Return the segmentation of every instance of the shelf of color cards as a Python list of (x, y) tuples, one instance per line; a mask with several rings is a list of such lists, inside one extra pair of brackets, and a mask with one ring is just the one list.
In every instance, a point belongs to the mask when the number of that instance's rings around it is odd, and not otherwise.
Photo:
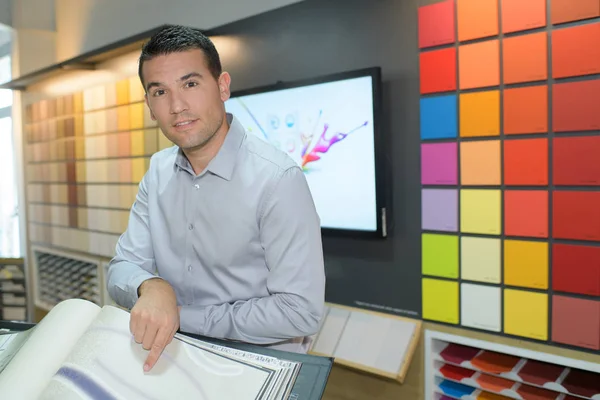
[(438, 377), (436, 377), (435, 382), (438, 398), (441, 400), (453, 399), (462, 400), (510, 400), (510, 398), (499, 394), (489, 392), (449, 380)]
[(441, 379), (449, 381), (490, 393), (499, 394), (511, 399), (520, 400), (527, 400), (531, 399), (542, 400), (560, 400), (565, 397), (563, 393), (508, 379), (451, 364), (447, 364), (440, 361), (435, 361), (434, 365), (436, 376)]
[[(556, 392), (573, 395), (573, 398), (579, 398), (595, 400), (600, 400), (600, 374), (588, 371), (579, 370), (567, 367), (480, 349), (453, 343), (436, 342), (434, 352), (434, 360), (447, 364), (490, 375), (525, 384), (529, 386), (546, 389)], [(522, 397), (526, 398), (536, 398), (544, 399), (544, 397)]]

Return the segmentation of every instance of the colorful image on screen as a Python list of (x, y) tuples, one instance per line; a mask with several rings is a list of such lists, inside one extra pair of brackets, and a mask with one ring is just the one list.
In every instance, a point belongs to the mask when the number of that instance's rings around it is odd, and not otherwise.
[(372, 76), (365, 76), (330, 82), (239, 96), (233, 95), (226, 103), (226, 109), (238, 119), (250, 134), (254, 134), (289, 154), (304, 170), (323, 228), (368, 231), (376, 231), (377, 227), (373, 96)]

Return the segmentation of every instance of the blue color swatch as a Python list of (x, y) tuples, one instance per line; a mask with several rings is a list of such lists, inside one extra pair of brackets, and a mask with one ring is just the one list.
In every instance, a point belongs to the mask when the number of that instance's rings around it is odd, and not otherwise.
[(425, 97), (420, 99), (420, 115), (421, 139), (423, 140), (456, 138), (458, 134), (457, 109), (457, 96), (455, 95), (447, 95), (431, 97)]
[(462, 384), (446, 380), (445, 380), (439, 384), (439, 388), (446, 394), (455, 398), (459, 399), (466, 395), (472, 394), (475, 390), (475, 388)]

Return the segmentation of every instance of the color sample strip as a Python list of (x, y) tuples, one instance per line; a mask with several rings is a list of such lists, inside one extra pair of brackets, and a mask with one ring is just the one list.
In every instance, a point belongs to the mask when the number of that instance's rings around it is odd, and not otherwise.
[(551, 20), (552, 24), (558, 24), (581, 20), (592, 18), (600, 16), (600, 2), (597, 0), (551, 0)]
[(562, 137), (554, 138), (553, 143), (553, 185), (592, 186), (600, 185), (600, 164), (598, 161), (600, 154), (600, 136), (582, 136), (578, 137)]
[(501, 181), (500, 140), (487, 140), (485, 141), (472, 141), (460, 143), (460, 159), (461, 185), (500, 185)]
[(542, 86), (534, 86), (505, 89), (503, 93), (503, 111), (504, 131), (505, 135), (525, 134), (544, 133), (548, 132), (548, 87), (544, 85)]
[(439, 384), (439, 388), (446, 394), (455, 398), (462, 398), (463, 396), (472, 394), (475, 390), (475, 388), (462, 384), (446, 380)]
[(524, 382), (540, 386), (544, 386), (547, 383), (556, 382), (566, 367), (560, 366), (535, 360), (527, 360), (526, 364), (516, 373)]
[(422, 229), (427, 230), (453, 232), (458, 231), (458, 191), (454, 189), (422, 189)]
[(465, 326), (495, 332), (500, 332), (501, 328), (501, 295), (500, 288), (466, 283), (461, 283), (461, 324)]
[(425, 275), (450, 278), (458, 278), (459, 251), (458, 240), (458, 236), (450, 235), (422, 234), (422, 274)]
[(500, 239), (490, 238), (467, 237), (463, 236), (461, 239), (461, 279), (481, 282), (494, 283), (500, 283), (501, 277), (501, 244)]
[[(544, 186), (548, 184), (548, 138), (531, 139), (503, 140), (504, 150), (504, 184), (515, 186)], [(556, 175), (556, 166), (554, 172)]]
[(453, 43), (455, 38), (454, 0), (447, 0), (437, 3), (419, 7), (418, 12), (418, 32), (419, 48), (423, 48)]
[(552, 36), (552, 74), (554, 78), (563, 78), (600, 73), (600, 23), (594, 23), (553, 30)]
[(600, 130), (600, 114), (599, 110), (600, 98), (600, 79), (582, 81), (554, 84), (553, 85), (552, 110), (553, 128), (555, 132), (579, 131)]
[(574, 293), (593, 296), (600, 296), (600, 247), (562, 244), (555, 243), (552, 247), (552, 285), (554, 291)]
[(499, 29), (498, 0), (457, 0), (457, 15), (458, 37), (459, 41), (464, 41), (482, 38), (484, 37), (498, 35)]
[(498, 393), (504, 390), (510, 390), (515, 384), (515, 382), (508, 379), (503, 378), (491, 375), (481, 374), (476, 379), (481, 388), (488, 391)]
[(495, 235), (499, 235), (501, 231), (501, 205), (500, 190), (474, 189), (464, 189), (460, 191), (460, 224), (462, 233), (469, 233)]
[(502, 32), (509, 33), (542, 27), (546, 25), (546, 0), (501, 0), (501, 10)]
[(465, 362), (470, 362), (481, 350), (477, 348), (458, 344), (454, 343), (449, 343), (440, 353), (440, 357), (447, 362), (459, 365), (461, 365)]
[(448, 95), (422, 98), (420, 101), (420, 118), (421, 140), (456, 138), (458, 133), (457, 110), (457, 95)]
[(504, 234), (510, 236), (548, 238), (548, 204), (549, 198), (548, 191), (536, 190), (506, 190), (504, 193)]
[(589, 398), (600, 394), (600, 381), (597, 373), (575, 369), (573, 368), (562, 383), (563, 386), (572, 394)]
[(466, 137), (498, 136), (500, 133), (500, 93), (498, 90), (490, 91), (467, 93), (460, 94), (460, 137)]
[(553, 191), (553, 237), (561, 239), (583, 240), (594, 241), (600, 241), (600, 206), (600, 192), (586, 191)]
[(451, 380), (460, 381), (466, 378), (470, 378), (477, 372), (453, 365), (445, 364), (438, 371), (445, 377)]
[(430, 184), (435, 185), (457, 185), (457, 163), (458, 165), (457, 143), (430, 143), (421, 145), (421, 172), (422, 178), (421, 183), (424, 185)]
[(459, 320), (459, 288), (457, 282), (424, 278), (422, 280), (423, 302), (422, 311), (424, 319), (432, 320), (446, 323), (457, 324)]
[(598, 301), (554, 295), (552, 307), (552, 341), (595, 350), (600, 350), (600, 301)]
[(542, 242), (520, 241), (514, 240), (505, 240), (504, 245), (504, 283), (507, 285), (538, 289), (548, 289), (549, 268), (548, 253), (548, 242)]
[(421, 94), (426, 94), (456, 90), (457, 85), (456, 80), (456, 50), (453, 46), (445, 49), (428, 51), (420, 53), (420, 88)]
[(505, 84), (511, 84), (542, 80), (548, 79), (548, 65), (547, 46), (548, 34), (545, 32), (536, 33), (516, 36), (503, 39), (503, 79)]
[[(467, 89), (480, 88), (499, 85), (500, 81), (500, 69), (499, 40), (495, 39), (482, 42), (464, 45), (460, 45), (458, 54), (459, 60), (459, 89)], [(490, 0), (473, 0), (476, 1), (485, 2)], [(442, 65), (438, 65), (437, 68), (442, 69)]]
[(559, 398), (559, 393), (546, 389), (525, 385), (521, 385), (516, 391), (520, 396), (520, 397), (524, 399), (541, 400), (555, 400)]
[(483, 351), (474, 358), (471, 362), (472, 365), (479, 370), (486, 373), (499, 374), (511, 372), (520, 360), (520, 358), (506, 354), (490, 351)]
[(540, 340), (547, 340), (548, 320), (548, 295), (546, 294), (510, 289), (504, 289), (504, 332), (511, 335), (520, 336)]

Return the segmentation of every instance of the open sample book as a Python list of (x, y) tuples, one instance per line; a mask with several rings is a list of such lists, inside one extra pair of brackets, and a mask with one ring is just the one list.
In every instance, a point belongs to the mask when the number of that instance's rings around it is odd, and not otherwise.
[(34, 327), (22, 332), (0, 332), (0, 398), (8, 400), (50, 399), (70, 400), (75, 399), (139, 400), (182, 399), (215, 400), (287, 400), (300, 370), (301, 363), (219, 345), (177, 334), (171, 343), (167, 346), (151, 371), (143, 372), (143, 364), (149, 352), (134, 341), (129, 329), (129, 312), (112, 306), (100, 307), (86, 300), (72, 299), (57, 304), (44, 319)]

